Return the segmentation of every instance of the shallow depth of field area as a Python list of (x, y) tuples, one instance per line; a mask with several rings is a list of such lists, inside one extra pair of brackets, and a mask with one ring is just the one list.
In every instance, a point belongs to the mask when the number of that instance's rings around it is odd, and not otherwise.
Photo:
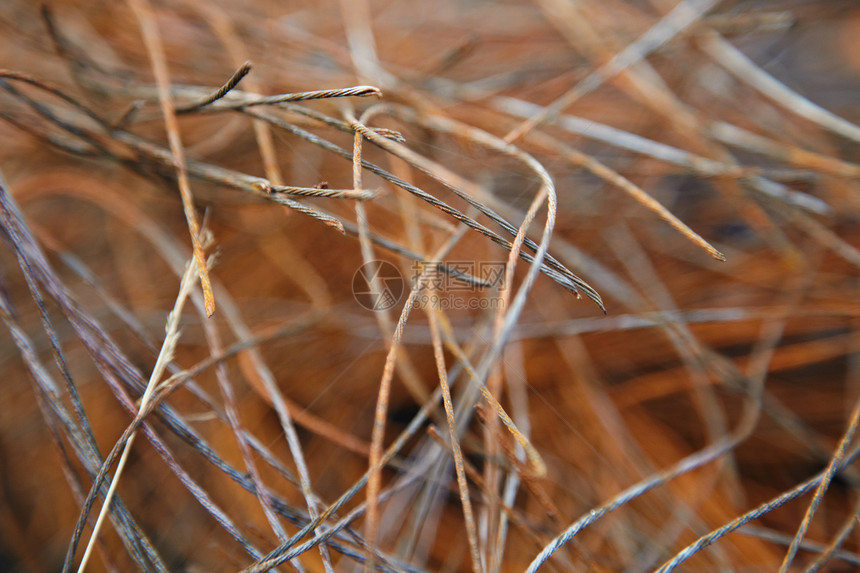
[(860, 7), (852, 0), (373, 0), (271, 1), (136, 0), (114, 1), (0, 1), (0, 514), (0, 570), (5, 571), (684, 571), (850, 571), (860, 569), (860, 441)]

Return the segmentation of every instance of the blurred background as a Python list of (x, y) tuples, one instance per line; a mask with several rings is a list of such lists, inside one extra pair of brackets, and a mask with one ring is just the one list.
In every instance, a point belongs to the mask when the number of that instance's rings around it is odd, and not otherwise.
[[(87, 570), (207, 571), (252, 570), (523, 571), (653, 571), (855, 570), (860, 563), (856, 424), (860, 397), (858, 243), (860, 152), (860, 8), (852, 0), (531, 0), (247, 2), (130, 0), (125, 2), (0, 2), (0, 218), (0, 308), (7, 333), (0, 338), (0, 570), (9, 571), (77, 570), (105, 496), (81, 514), (97, 473), (137, 412), (161, 350), (174, 385), (159, 400), (131, 448), (110, 516), (101, 527)], [(374, 259), (395, 265), (404, 283), (395, 303), (371, 312), (355, 296), (358, 268)], [(192, 257), (192, 234), (211, 261), (214, 314), (208, 319), (199, 279), (175, 321), (177, 336), (164, 338), (184, 270)], [(433, 280), (438, 308), (407, 302), (422, 270)], [(266, 101), (263, 96), (355, 87), (375, 87)], [(520, 260), (508, 257), (521, 225), (527, 238)], [(546, 240), (552, 231), (540, 274), (529, 273)], [(357, 129), (364, 170), (352, 169)], [(447, 417), (439, 388), (450, 388), (452, 410)], [(389, 283), (365, 285), (373, 297)]]

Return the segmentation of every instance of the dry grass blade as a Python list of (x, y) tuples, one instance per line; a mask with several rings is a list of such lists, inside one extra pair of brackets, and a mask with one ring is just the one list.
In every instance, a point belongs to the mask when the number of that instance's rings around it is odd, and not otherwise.
[(856, 404), (854, 408), (848, 427), (820, 481), (816, 488), (813, 498), (795, 535), (790, 544), (780, 569), (781, 572), (787, 571), (794, 559), (813, 518), (826, 492), (844, 459), (849, 446), (853, 440), (860, 422), (860, 404)]
[(320, 90), (290, 94), (282, 94), (264, 97), (247, 101), (240, 102), (236, 105), (225, 105), (226, 109), (258, 106), (273, 105), (283, 103), (337, 98), (356, 97), (367, 97), (371, 96), (381, 98), (383, 93), (378, 88), (371, 86), (353, 86), (355, 87), (324, 90)]
[[(500, 226), (511, 235), (517, 236), (521, 231), (496, 213), (490, 207), (463, 189), (467, 189), (487, 200), (487, 195), (481, 192), (480, 188), (442, 166), (375, 132), (363, 125), (356, 126), (368, 140), (397, 156), (436, 179)], [(578, 295), (581, 290), (605, 312), (601, 297), (597, 291), (546, 253), (539, 258), (523, 252), (516, 246), (516, 242), (509, 242), (488, 229), (457, 212), (437, 199), (410, 186), (406, 189), (416, 194), (429, 203), (451, 214), (460, 221), (470, 226), (538, 268)], [(515, 157), (540, 172), (543, 167), (517, 148), (483, 131), (452, 120), (436, 116), (419, 116), (400, 107), (385, 107), (374, 111), (390, 110), (394, 114), (440, 132), (466, 138), (497, 152)], [(541, 247), (524, 235), (517, 239), (537, 254)], [(548, 268), (544, 270), (544, 257)]]
[(339, 189), (317, 188), (307, 188), (287, 186), (274, 185), (270, 187), (272, 193), (282, 193), (288, 195), (309, 197), (340, 198), (359, 200), (369, 200), (377, 197), (377, 192), (372, 190), (356, 189)]
[(856, 142), (860, 142), (860, 128), (813, 103), (795, 92), (762, 70), (715, 31), (700, 36), (700, 45), (713, 59), (743, 81), (748, 83), (789, 110), (817, 123), (830, 130)]
[(206, 266), (206, 256), (200, 241), (200, 228), (187, 175), (187, 168), (174, 106), (171, 96), (169, 74), (159, 31), (152, 8), (147, 0), (127, 0), (139, 22), (145, 45), (149, 55), (159, 94), (159, 100), (167, 130), (170, 149), (174, 159), (178, 184), (191, 239), (199, 276), (205, 299), (207, 315), (211, 317), (215, 311), (215, 302), (208, 270)]
[(514, 142), (544, 123), (553, 119), (583, 97), (594, 91), (605, 82), (646, 57), (695, 22), (710, 9), (717, 4), (719, 0), (681, 0), (674, 9), (639, 38), (613, 57), (604, 65), (594, 71), (563, 95), (558, 98), (543, 111), (524, 122), (505, 136), (506, 142)]
[[(417, 290), (413, 288), (398, 319), (386, 357), (378, 392), (374, 414), (370, 453), (368, 457), (369, 475), (367, 485), (367, 519), (366, 534), (370, 556), (365, 568), (370, 571), (374, 570), (378, 545), (379, 513), (378, 508), (380, 499), (383, 445), (384, 445), (385, 429), (392, 380), (400, 346), (400, 340), (411, 310)], [(374, 258), (370, 240), (366, 213), (362, 204), (358, 202), (355, 207), (363, 261), (365, 265), (372, 264)], [(353, 137), (352, 170), (353, 186), (359, 189), (362, 185), (362, 148), (363, 134), (356, 129)], [(383, 292), (380, 278), (374, 272), (369, 283), (372, 292)], [(349, 111), (346, 118), (353, 123), (358, 122)]]
[[(172, 311), (168, 316), (168, 322), (165, 328), (165, 338), (143, 395), (140, 400), (139, 411), (146, 409), (164, 372), (167, 365), (173, 359), (173, 355), (180, 336), (179, 327), (179, 321), (184, 304), (190, 294), (193, 282), (197, 277), (196, 266), (192, 263), (187, 266), (186, 271), (181, 280), (178, 294)], [(135, 439), (137, 433), (131, 433), (125, 443), (109, 488), (105, 496), (102, 508), (93, 527), (93, 531), (78, 568), (79, 573), (85, 570), (96, 539), (98, 538), (101, 525), (108, 512)]]
[(586, 155), (570, 147), (538, 134), (533, 133), (528, 135), (529, 140), (539, 142), (544, 146), (559, 152), (561, 156), (575, 164), (583, 167), (595, 175), (613, 184), (623, 190), (635, 200), (656, 214), (689, 240), (703, 249), (715, 259), (721, 261), (725, 261), (727, 257), (691, 229), (662, 205), (630, 181), (593, 158)]
[[(814, 212), (824, 214), (831, 212), (829, 205), (818, 198), (788, 188), (762, 176), (760, 169), (745, 169), (718, 161), (675, 147), (597, 122), (570, 115), (559, 115), (553, 123), (572, 133), (647, 156), (691, 169), (706, 177), (718, 176), (737, 177), (748, 182), (757, 191)], [(540, 112), (542, 108), (533, 104), (511, 98), (499, 97), (494, 99), (496, 108), (518, 117), (527, 117)], [(776, 144), (768, 149), (772, 155), (775, 149), (780, 149), (779, 156), (785, 156), (788, 152), (785, 146)], [(716, 125), (713, 130), (715, 138), (724, 139), (726, 130)], [(735, 137), (729, 143), (735, 144)], [(737, 128), (731, 128), (734, 133)]]
[[(656, 572), (660, 573), (669, 573), (691, 557), (697, 552), (738, 528), (781, 506), (791, 500), (810, 491), (821, 483), (824, 478), (822, 473), (800, 484), (784, 494), (761, 505), (753, 510), (748, 512), (722, 527), (702, 537), (677, 554), (674, 558), (661, 566)], [(860, 453), (860, 449), (855, 448), (846, 457), (842, 466), (852, 462)]]
[(246, 62), (241, 65), (227, 81), (224, 85), (210, 95), (195, 103), (176, 107), (175, 113), (182, 113), (194, 111), (198, 111), (202, 108), (211, 104), (214, 102), (223, 98), (238, 85), (241, 80), (251, 72), (252, 67), (250, 62)]
[(446, 417), (448, 424), (450, 443), (452, 450), (461, 502), (465, 519), (473, 570), (475, 572), (484, 571), (478, 545), (477, 529), (465, 474), (463, 454), (458, 440), (454, 410), (447, 375), (442, 345), (436, 315), (439, 309), (431, 308), (427, 314), (429, 319), (434, 353)]

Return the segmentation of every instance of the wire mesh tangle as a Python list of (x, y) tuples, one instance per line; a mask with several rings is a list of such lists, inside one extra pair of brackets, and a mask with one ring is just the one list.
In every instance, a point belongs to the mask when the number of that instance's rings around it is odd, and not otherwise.
[(4, 45), (0, 50), (0, 220), (7, 249), (0, 253), (0, 312), (9, 335), (3, 343), (4, 414), (0, 419), (4, 490), (0, 560), (3, 570), (492, 571), (850, 570), (858, 566), (856, 440), (858, 418), (857, 187), (859, 10), (850, 2), (601, 1), (415, 2), (248, 3), (135, 0), (97, 7), (72, 0), (39, 7), (13, 0), (0, 8)]

